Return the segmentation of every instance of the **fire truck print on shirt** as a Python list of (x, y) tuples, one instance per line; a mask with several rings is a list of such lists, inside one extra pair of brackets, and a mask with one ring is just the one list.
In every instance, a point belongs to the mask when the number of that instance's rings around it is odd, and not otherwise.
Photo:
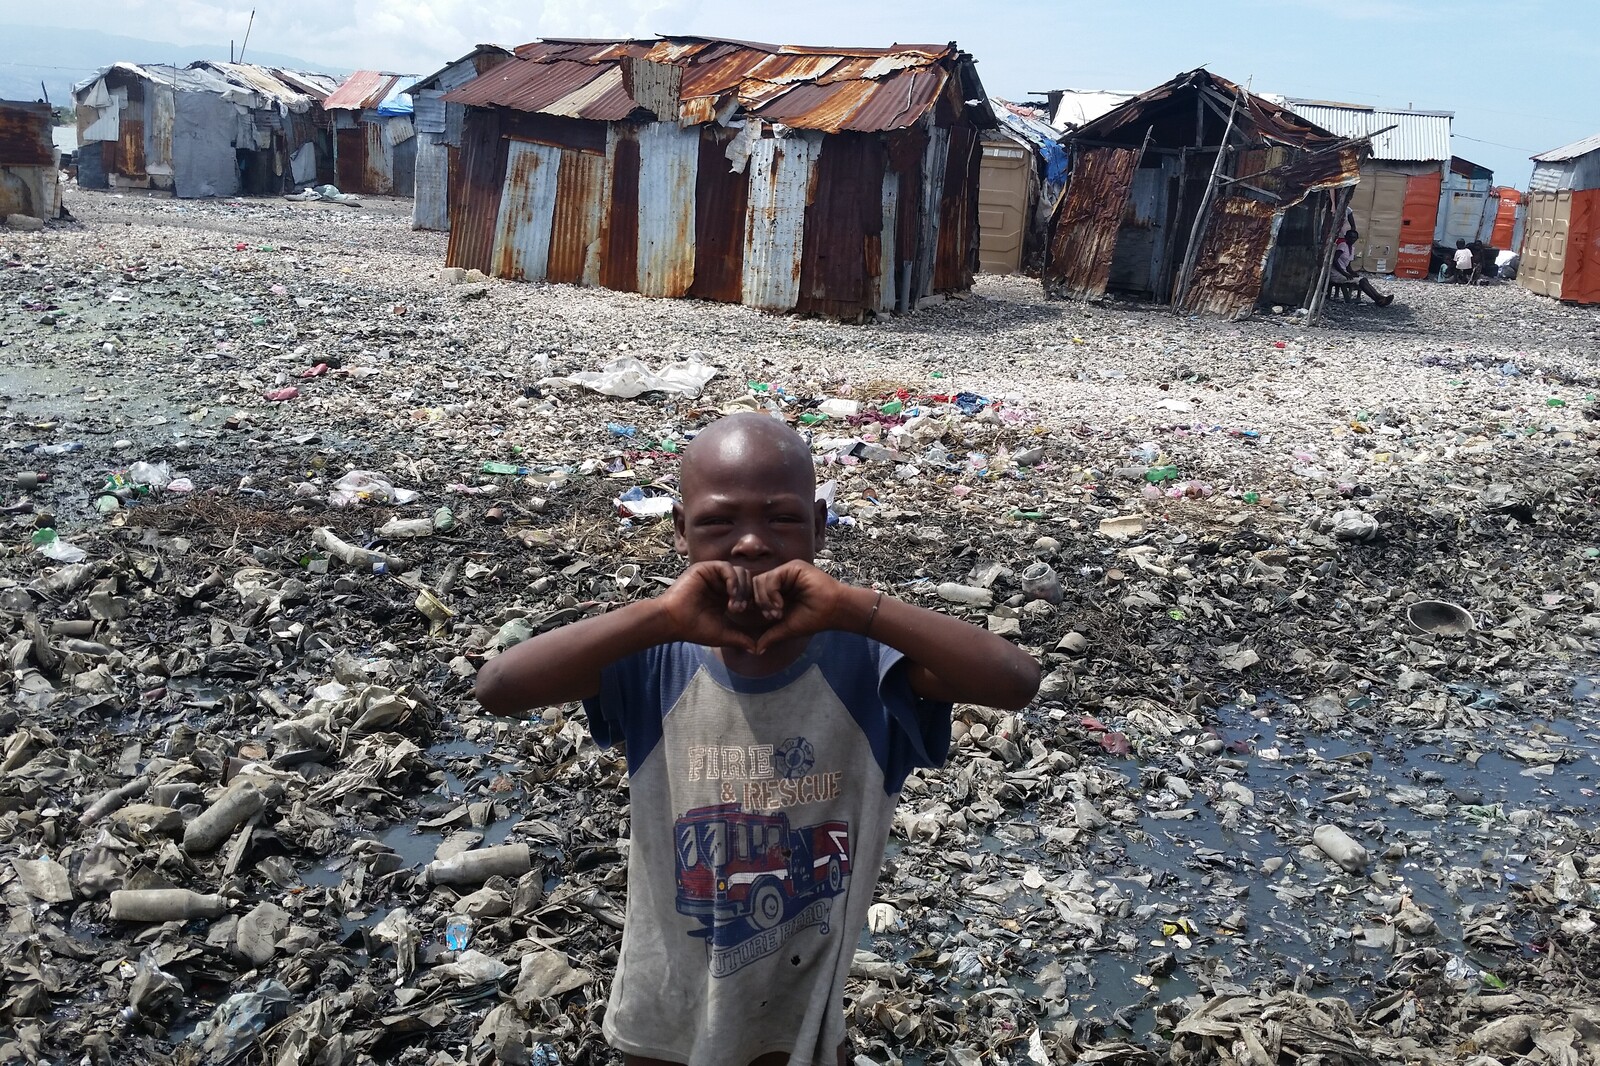
[(630, 798), (627, 912), (603, 1033), (614, 1048), (629, 1054), (693, 1066), (725, 1066), (784, 1051), (797, 1063), (833, 1063), (844, 1032), (843, 990), (881, 866), (899, 789), (911, 769), (940, 762), (949, 744), (949, 705), (917, 700), (899, 653), (850, 633), (818, 633), (798, 661), (773, 674), (755, 678), (732, 674), (711, 650), (684, 644), (661, 645), (618, 661), (602, 672), (600, 693), (584, 704), (596, 742), (625, 744)]
[[(839, 793), (838, 774), (813, 775), (814, 747), (801, 736), (779, 744), (768, 760), (761, 751), (744, 764), (754, 770), (767, 769), (768, 777), (743, 781), (744, 804), (731, 798), (737, 786), (724, 780), (723, 803), (690, 809), (675, 822), (677, 910), (700, 921), (703, 927), (689, 935), (705, 939), (711, 976), (723, 977), (778, 951), (796, 933), (815, 926), (822, 935), (830, 934), (834, 898), (844, 891), (852, 867), (850, 826), (840, 819), (796, 827), (780, 807), (831, 798)], [(721, 749), (722, 765), (730, 763), (729, 749)], [(705, 759), (704, 751), (691, 751), (691, 760)]]

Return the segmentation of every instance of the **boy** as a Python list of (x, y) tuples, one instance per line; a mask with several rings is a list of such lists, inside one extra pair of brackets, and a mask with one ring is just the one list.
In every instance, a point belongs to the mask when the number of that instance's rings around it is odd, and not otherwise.
[(629, 769), (631, 823), (626, 924), (603, 1032), (631, 1066), (681, 1062), (693, 1066), (818, 1066), (845, 1061), (842, 991), (878, 876), (899, 790), (912, 768), (941, 764), (947, 754), (953, 701), (1021, 709), (1038, 691), (1038, 663), (1010, 642), (951, 617), (840, 583), (811, 565), (827, 523), (808, 446), (791, 428), (769, 416), (751, 413), (720, 419), (698, 435), (684, 452), (674, 526), (676, 547), (691, 565), (665, 593), (527, 640), (484, 665), (475, 694), (486, 710), (503, 715), (581, 699), (598, 744), (624, 743)]

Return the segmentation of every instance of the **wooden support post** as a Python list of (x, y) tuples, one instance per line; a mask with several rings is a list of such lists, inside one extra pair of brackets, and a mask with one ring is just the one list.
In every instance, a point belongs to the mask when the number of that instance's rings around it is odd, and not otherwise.
[(1340, 188), (1334, 199), (1335, 207), (1328, 223), (1328, 232), (1325, 237), (1321, 264), (1314, 289), (1307, 304), (1307, 325), (1315, 324), (1319, 319), (1325, 303), (1335, 245), (1339, 237), (1345, 214), (1354, 191), (1355, 185), (1348, 185)]
[(1233, 126), (1238, 100), (1236, 96), (1229, 111), (1228, 120), (1222, 140), (1222, 146), (1217, 153), (1207, 185), (1198, 209), (1178, 279), (1178, 286), (1172, 302), (1175, 309), (1181, 310), (1192, 283), (1192, 277), (1207, 218), (1207, 212), (1211, 203), (1217, 183), (1218, 176), (1228, 145)]

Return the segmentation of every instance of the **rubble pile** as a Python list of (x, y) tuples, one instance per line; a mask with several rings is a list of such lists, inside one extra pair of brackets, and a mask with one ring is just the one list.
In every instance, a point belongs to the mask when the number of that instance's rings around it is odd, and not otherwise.
[(1508, 288), (1397, 283), (1394, 307), (1334, 306), (1316, 329), (1289, 313), (1224, 324), (1125, 307), (1046, 302), (1028, 279), (982, 278), (971, 296), (864, 327), (442, 271), (444, 236), (410, 231), (401, 209), (256, 202), (184, 203), (79, 193), (76, 225), (0, 236), (0, 870), (10, 949), (0, 970), (0, 1061), (593, 1064), (615, 1060), (598, 1036), (626, 899), (626, 763), (594, 745), (575, 706), (521, 722), (482, 718), (469, 693), (483, 661), (528, 636), (659, 590), (679, 572), (669, 520), (680, 449), (719, 412), (769, 409), (809, 434), (831, 519), (823, 566), (840, 577), (967, 617), (1032, 649), (1047, 675), (1038, 701), (1017, 715), (958, 706), (949, 765), (909, 778), (847, 1001), (857, 1061), (988, 1063), (1600, 1062), (1599, 549), (1598, 316)]

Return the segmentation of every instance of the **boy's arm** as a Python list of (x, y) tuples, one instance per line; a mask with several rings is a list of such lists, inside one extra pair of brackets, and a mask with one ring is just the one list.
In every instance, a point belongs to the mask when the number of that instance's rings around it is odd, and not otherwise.
[(752, 638), (732, 626), (727, 615), (743, 612), (751, 603), (751, 578), (746, 570), (721, 562), (703, 562), (690, 567), (667, 591), (653, 599), (636, 602), (608, 613), (567, 625), (524, 641), (489, 661), (479, 672), (473, 693), (485, 710), (498, 715), (519, 715), (535, 708), (592, 698), (599, 693), (603, 668), (649, 647), (674, 641), (754, 649)]
[(757, 653), (788, 637), (833, 629), (862, 633), (901, 652), (908, 660), (910, 685), (915, 694), (929, 700), (969, 703), (1014, 710), (1025, 707), (1037, 693), (1041, 673), (1036, 659), (1008, 640), (953, 617), (865, 589), (846, 585), (805, 563), (791, 562), (755, 579), (755, 603), (774, 624), (757, 642)]

